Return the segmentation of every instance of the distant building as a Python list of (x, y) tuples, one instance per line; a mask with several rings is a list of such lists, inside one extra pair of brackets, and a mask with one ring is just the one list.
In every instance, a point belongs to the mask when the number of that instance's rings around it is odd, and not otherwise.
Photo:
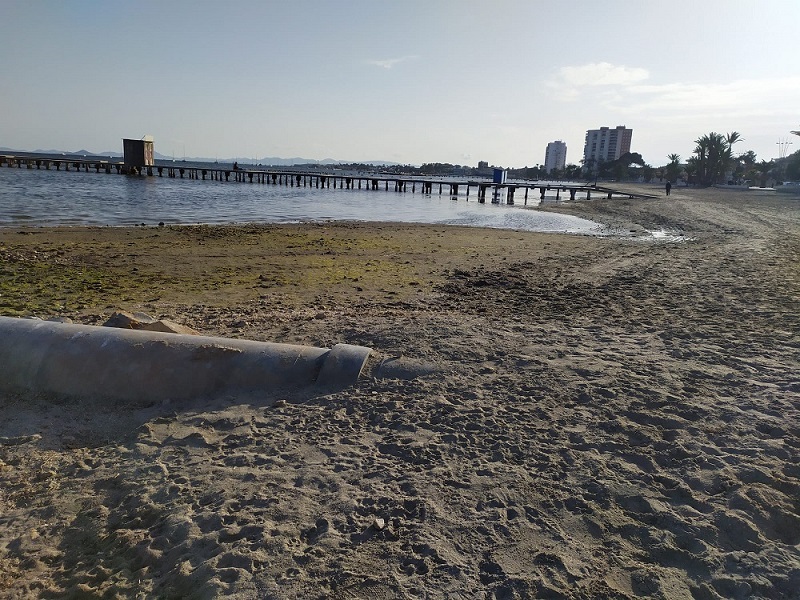
[(623, 125), (612, 129), (608, 127), (602, 127), (596, 130), (588, 130), (586, 134), (584, 152), (584, 166), (588, 168), (601, 162), (610, 162), (631, 151), (632, 129), (628, 129)]
[(492, 169), (487, 161), (479, 161), (477, 166), (476, 173), (477, 174), (484, 177), (492, 175)]
[(547, 144), (544, 166), (546, 173), (550, 173), (554, 170), (564, 170), (566, 163), (566, 158), (567, 146), (562, 140), (556, 140)]

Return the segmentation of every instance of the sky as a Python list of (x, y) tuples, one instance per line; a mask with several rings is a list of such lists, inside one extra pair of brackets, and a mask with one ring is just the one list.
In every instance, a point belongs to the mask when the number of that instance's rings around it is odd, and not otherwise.
[(789, 133), (800, 128), (800, 54), (797, 34), (800, 0), (546, 0), (153, 0), (0, 0), (0, 148), (121, 151), (123, 139), (153, 135), (156, 151), (169, 156), (333, 159), (360, 162), (383, 160), (411, 164), (442, 162), (475, 166), (482, 159), (496, 166), (519, 167), (543, 164), (547, 142), (562, 139), (567, 145), (567, 163), (580, 164), (586, 130), (624, 125), (633, 130), (632, 149), (653, 166), (663, 166), (672, 152), (688, 159), (698, 137), (712, 131), (741, 133), (735, 152), (754, 151), (760, 161), (800, 149), (800, 138)]

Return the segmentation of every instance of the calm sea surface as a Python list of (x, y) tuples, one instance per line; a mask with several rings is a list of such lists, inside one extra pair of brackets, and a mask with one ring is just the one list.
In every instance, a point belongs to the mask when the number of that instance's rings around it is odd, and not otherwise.
[(477, 203), (477, 189), (472, 187), (469, 201), (462, 191), (458, 198), (450, 198), (446, 186), (441, 197), (436, 184), (432, 195), (406, 192), (383, 191), (324, 189), (258, 184), (149, 177), (135, 177), (113, 174), (0, 167), (0, 227), (19, 226), (89, 225), (183, 224), (280, 223), (334, 220), (375, 221), (445, 224), (552, 232), (598, 233), (602, 226), (596, 223), (570, 216), (538, 211), (532, 206), (538, 203), (538, 193), (530, 192), (528, 208), (523, 206), (524, 190), (518, 190), (515, 206)]

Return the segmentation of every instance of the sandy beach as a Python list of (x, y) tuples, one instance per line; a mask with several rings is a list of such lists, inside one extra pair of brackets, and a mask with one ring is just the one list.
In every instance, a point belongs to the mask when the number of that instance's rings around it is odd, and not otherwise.
[[(302, 389), (266, 390), (258, 401), (226, 397), (194, 403), (126, 404), (19, 393), (0, 397), (0, 597), (17, 598), (652, 598), (710, 600), (721, 598), (800, 599), (800, 199), (796, 196), (677, 188), (656, 200), (600, 199), (545, 207), (607, 224), (612, 235), (582, 236), (425, 225), (358, 223), (268, 226), (0, 229), (0, 315), (71, 318), (75, 323), (102, 324), (115, 310), (138, 311), (186, 325), (204, 334), (328, 347), (341, 342), (372, 347), (375, 354), (358, 384), (337, 393)], [(415, 378), (374, 376), (374, 365), (393, 356), (435, 368), (435, 373)]]

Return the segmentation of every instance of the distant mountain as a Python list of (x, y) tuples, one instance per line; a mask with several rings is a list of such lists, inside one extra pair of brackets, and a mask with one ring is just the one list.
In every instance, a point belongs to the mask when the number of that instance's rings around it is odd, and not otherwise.
[[(286, 166), (316, 164), (329, 166), (332, 165), (357, 163), (364, 164), (370, 164), (378, 166), (391, 166), (398, 165), (401, 163), (382, 161), (348, 161), (329, 158), (321, 160), (299, 157), (284, 158), (280, 157), (238, 157), (222, 158), (196, 157), (186, 157), (185, 160), (191, 162), (216, 162), (228, 164), (235, 162), (245, 165), (258, 164), (268, 166)], [(161, 160), (183, 160), (183, 157), (172, 156), (164, 155), (156, 151), (154, 154), (156, 159)]]
[(35, 154), (56, 155), (79, 156), (122, 156), (122, 153), (115, 151), (108, 151), (100, 153), (95, 153), (85, 149), (81, 149), (76, 151), (66, 151), (58, 149), (38, 149), (31, 151), (5, 147), (0, 147), (0, 152)]
[[(70, 151), (66, 151), (54, 149), (37, 149), (31, 152), (33, 153), (42, 154), (61, 154), (72, 155), (83, 154), (86, 152)], [(24, 150), (20, 152), (25, 152)]]

